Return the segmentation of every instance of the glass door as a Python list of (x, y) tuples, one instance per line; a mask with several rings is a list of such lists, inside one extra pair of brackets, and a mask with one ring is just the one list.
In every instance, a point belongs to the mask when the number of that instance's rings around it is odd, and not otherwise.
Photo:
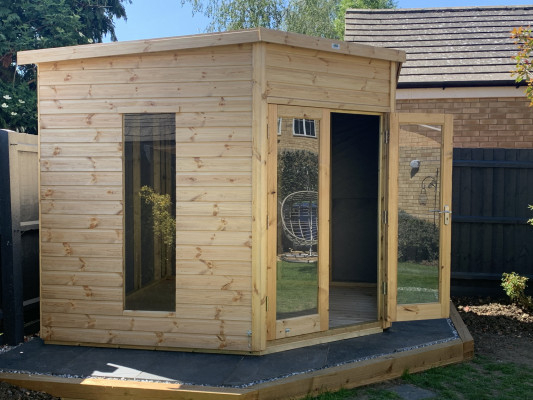
[(439, 114), (405, 114), (391, 114), (391, 130), (389, 143), (388, 216), (388, 243), (387, 266), (388, 274), (387, 315), (389, 320), (396, 321), (420, 319), (443, 318), (449, 316), (450, 281), (451, 215), (452, 133), (452, 117)]
[(329, 253), (329, 213), (329, 112), (315, 108), (270, 105), (268, 135), (269, 145), (268, 174), (268, 273), (267, 339), (271, 340), (300, 335), (328, 329)]

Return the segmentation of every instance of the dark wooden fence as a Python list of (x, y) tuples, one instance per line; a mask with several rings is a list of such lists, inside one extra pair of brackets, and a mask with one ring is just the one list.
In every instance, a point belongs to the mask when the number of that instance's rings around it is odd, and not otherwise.
[(533, 278), (533, 226), (527, 225), (527, 220), (533, 217), (533, 211), (528, 209), (528, 204), (533, 204), (533, 150), (527, 149), (454, 149), (453, 175), (452, 262), (452, 283), (457, 294), (461, 287), (471, 287), (468, 291), (483, 294), (483, 287), (487, 288), (487, 294), (493, 294), (498, 288), (502, 273), (513, 271)]
[(38, 202), (38, 177), (37, 136), (0, 130), (0, 307), (0, 342), (13, 345), (22, 341), (24, 334), (38, 329), (39, 307)]

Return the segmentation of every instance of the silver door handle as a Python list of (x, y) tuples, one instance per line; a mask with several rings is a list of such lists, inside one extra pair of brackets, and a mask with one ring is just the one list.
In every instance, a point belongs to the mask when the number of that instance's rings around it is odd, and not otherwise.
[(440, 214), (444, 214), (444, 224), (447, 225), (449, 224), (450, 220), (450, 216), (452, 213), (449, 206), (445, 204), (444, 209), (445, 210), (430, 210), (431, 212), (435, 212)]

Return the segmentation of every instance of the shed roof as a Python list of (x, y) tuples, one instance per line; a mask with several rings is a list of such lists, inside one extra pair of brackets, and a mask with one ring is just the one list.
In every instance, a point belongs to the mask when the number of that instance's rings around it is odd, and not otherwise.
[(262, 28), (256, 28), (247, 30), (234, 31), (155, 39), (83, 45), (25, 51), (18, 52), (17, 56), (19, 65), (34, 63), (34, 64), (67, 60), (149, 53), (206, 47), (259, 42), (273, 43), (318, 50), (401, 62), (405, 61), (405, 53), (402, 51), (355, 43), (347, 43), (343, 41), (320, 38)]
[(415, 9), (373, 10), (349, 9), (346, 14), (345, 41), (405, 50), (407, 54), (407, 61), (402, 66), (402, 70), (399, 80), (399, 87), (466, 86), (493, 85), (516, 85), (510, 72), (515, 65), (511, 58), (517, 51), (510, 33), (513, 28), (533, 24), (533, 6), (489, 6), (487, 7), (462, 7)]

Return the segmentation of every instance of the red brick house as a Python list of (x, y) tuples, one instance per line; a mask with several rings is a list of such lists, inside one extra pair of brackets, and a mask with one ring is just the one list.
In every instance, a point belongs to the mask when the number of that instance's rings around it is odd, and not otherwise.
[(346, 16), (345, 40), (349, 41), (406, 50), (408, 60), (403, 64), (398, 83), (397, 98), (397, 111), (450, 113), (454, 115), (454, 160), (452, 258), (452, 278), (456, 288), (475, 285), (479, 294), (479, 285), (496, 288), (502, 272), (513, 270), (533, 277), (533, 229), (525, 223), (530, 214), (527, 205), (533, 203), (533, 110), (524, 94), (524, 86), (517, 85), (511, 73), (514, 67), (512, 56), (516, 54), (516, 46), (510, 35), (512, 28), (531, 25), (533, 18), (533, 6), (492, 6), (414, 9), (378, 10), (348, 9)]

